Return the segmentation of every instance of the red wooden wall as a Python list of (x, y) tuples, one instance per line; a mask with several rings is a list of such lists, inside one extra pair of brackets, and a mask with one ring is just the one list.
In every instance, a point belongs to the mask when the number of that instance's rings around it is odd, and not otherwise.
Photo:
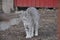
[(58, 1), (59, 0), (15, 0), (15, 6), (26, 7), (57, 7)]

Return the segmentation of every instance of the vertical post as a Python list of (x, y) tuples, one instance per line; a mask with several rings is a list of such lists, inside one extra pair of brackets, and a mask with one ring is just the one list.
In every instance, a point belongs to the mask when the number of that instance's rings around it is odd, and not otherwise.
[(18, 8), (16, 6), (16, 11), (18, 11)]
[(57, 23), (58, 27), (57, 28), (57, 32), (58, 40), (60, 40), (60, 0), (58, 6), (58, 10), (57, 17), (58, 15), (57, 19)]
[(59, 40), (60, 36), (59, 38), (60, 34), (58, 33), (60, 33), (59, 31), (60, 29), (60, 21), (58, 20), (60, 20), (59, 16), (60, 18), (59, 14), (60, 15), (58, 11), (57, 17), (58, 15), (57, 20), (57, 26), (58, 24), (57, 28), (57, 32), (58, 40)]
[(15, 11), (18, 11), (17, 4), (17, 0), (14, 0)]

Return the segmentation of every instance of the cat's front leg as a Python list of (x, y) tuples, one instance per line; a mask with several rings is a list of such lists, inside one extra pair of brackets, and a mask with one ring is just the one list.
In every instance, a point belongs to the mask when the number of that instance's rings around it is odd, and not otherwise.
[(38, 28), (39, 26), (37, 22), (35, 25), (35, 36), (38, 36)]
[(30, 28), (28, 27), (29, 25), (28, 26), (25, 22), (24, 25), (24, 26), (26, 34), (26, 38), (31, 38), (30, 32)]

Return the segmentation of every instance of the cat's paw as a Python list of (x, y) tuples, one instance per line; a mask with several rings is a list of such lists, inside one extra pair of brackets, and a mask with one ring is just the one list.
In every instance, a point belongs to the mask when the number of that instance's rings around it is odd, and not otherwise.
[(32, 38), (34, 36), (26, 36), (26, 38)]
[(38, 36), (38, 34), (35, 34), (35, 36)]

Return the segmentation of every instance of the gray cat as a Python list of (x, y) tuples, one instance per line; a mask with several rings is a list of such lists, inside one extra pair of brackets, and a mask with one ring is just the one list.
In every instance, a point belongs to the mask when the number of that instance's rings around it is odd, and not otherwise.
[[(20, 16), (24, 25), (25, 30), (26, 34), (26, 38), (32, 38), (34, 35), (36, 36), (38, 36), (38, 32), (39, 22), (40, 14), (39, 14), (37, 9), (33, 7), (29, 7), (26, 11), (23, 11), (23, 10), (16, 13), (20, 13)], [(34, 34), (34, 30), (35, 32), (35, 34)]]

